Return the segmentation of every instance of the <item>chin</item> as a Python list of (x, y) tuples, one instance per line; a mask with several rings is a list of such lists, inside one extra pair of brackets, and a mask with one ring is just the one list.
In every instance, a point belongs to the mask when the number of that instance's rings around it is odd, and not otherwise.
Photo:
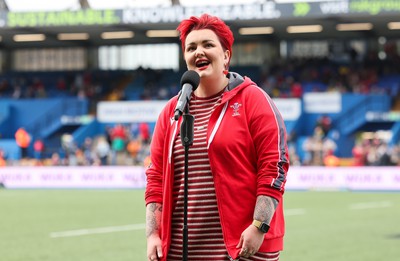
[(197, 71), (201, 77), (207, 77), (213, 75), (213, 72), (206, 69), (207, 70), (201, 70)]
[(200, 75), (198, 76), (203, 77), (207, 75), (208, 74), (201, 70), (194, 70)]

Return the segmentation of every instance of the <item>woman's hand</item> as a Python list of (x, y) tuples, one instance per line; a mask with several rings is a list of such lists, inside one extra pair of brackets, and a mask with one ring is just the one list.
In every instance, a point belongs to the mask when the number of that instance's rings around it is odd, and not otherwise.
[(159, 236), (155, 234), (148, 236), (147, 239), (147, 255), (148, 261), (156, 261), (163, 257), (161, 244), (161, 240)]
[(158, 203), (149, 203), (146, 207), (146, 227), (147, 249), (147, 257), (149, 261), (157, 261), (163, 257), (162, 250), (162, 242), (160, 236), (160, 225), (161, 221), (162, 205)]
[(263, 233), (257, 228), (253, 225), (251, 225), (243, 231), (241, 235), (240, 241), (236, 247), (241, 249), (239, 256), (245, 257), (247, 258), (254, 255), (256, 253), (257, 253), (264, 240), (264, 233)]

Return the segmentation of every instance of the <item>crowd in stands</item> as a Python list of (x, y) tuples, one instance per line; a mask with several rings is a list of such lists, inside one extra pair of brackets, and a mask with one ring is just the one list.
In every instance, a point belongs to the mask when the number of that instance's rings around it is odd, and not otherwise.
[(304, 166), (324, 166), (328, 167), (351, 166), (400, 166), (400, 141), (397, 145), (389, 146), (387, 139), (381, 137), (375, 133), (371, 135), (360, 135), (351, 151), (352, 157), (348, 158), (342, 159), (335, 155), (337, 145), (333, 139), (328, 136), (328, 132), (324, 128), (320, 121), (315, 127), (312, 135), (308, 137), (302, 144), (302, 148), (304, 152), (304, 156), (300, 158), (296, 149), (296, 144), (289, 141), (289, 149), (291, 165)]
[(105, 99), (114, 91), (118, 89), (120, 82), (129, 76), (129, 72), (123, 71), (104, 71), (97, 70), (93, 71), (83, 71), (37, 72), (39, 73), (30, 72), (10, 73), (0, 78), (0, 98), (25, 99), (39, 99), (46, 98), (69, 97), (76, 97), (89, 100), (93, 109), (98, 101)]
[[(390, 55), (386, 60), (381, 60), (375, 52), (370, 52), (363, 61), (355, 56), (348, 62), (334, 62), (330, 59), (326, 58), (291, 59), (292, 60), (278, 60), (274, 63), (263, 66), (244, 67), (236, 66), (232, 66), (232, 70), (249, 76), (273, 98), (301, 98), (305, 92), (332, 92), (366, 94), (382, 94), (389, 95), (394, 98), (398, 97), (400, 90), (399, 86), (392, 86), (390, 82), (381, 82), (385, 77), (396, 76), (400, 79), (400, 67), (396, 65), (400, 64), (400, 55)], [(179, 89), (180, 72), (146, 69), (140, 68), (134, 72), (134, 78), (139, 79), (140, 83), (144, 87), (139, 97), (142, 100), (162, 100), (171, 98), (178, 93)], [(121, 92), (120, 99), (127, 99), (129, 96)]]
[(385, 140), (378, 137), (377, 138), (376, 134), (371, 137), (359, 139), (356, 144), (352, 150), (353, 160), (353, 165), (356, 166), (400, 166), (400, 145), (390, 146), (388, 144)]
[[(382, 93), (394, 96), (399, 95), (399, 89), (388, 86), (378, 81), (386, 76), (400, 75), (400, 56), (395, 54), (391, 55), (385, 60), (381, 60), (375, 52), (371, 52), (362, 60), (355, 58), (349, 62), (335, 62), (327, 58), (318, 58), (278, 60), (274, 63), (261, 66), (255, 66), (253, 71), (245, 70), (254, 81), (266, 91), (272, 97), (300, 97), (306, 92), (322, 92), (331, 91), (369, 94), (374, 93)], [(69, 96), (85, 98), (96, 100), (103, 98), (106, 94), (111, 95), (113, 99), (123, 100), (129, 98), (118, 85), (125, 77), (130, 76), (133, 82), (140, 81), (139, 85), (143, 87), (139, 96), (140, 100), (168, 99), (176, 94), (179, 90), (180, 72), (169, 70), (159, 70), (140, 68), (132, 71), (121, 71), (117, 72), (107, 71), (52, 72), (47, 74), (43, 72), (39, 73), (16, 73), (0, 79), (0, 97), (20, 99), (31, 98), (41, 98), (57, 96)], [(232, 66), (232, 70), (240, 73), (243, 68)]]
[[(280, 61), (267, 67), (260, 68), (252, 78), (273, 97), (300, 97), (306, 92), (324, 92), (334, 91), (344, 93), (382, 93), (399, 98), (400, 90), (386, 86), (379, 85), (379, 80), (383, 77), (390, 75), (400, 75), (400, 67), (392, 65), (400, 62), (399, 55), (394, 55), (385, 61), (379, 60), (377, 56), (371, 53), (364, 60), (360, 60), (355, 56), (351, 62), (346, 64), (334, 63), (327, 59), (316, 59)], [(71, 135), (65, 134), (62, 139), (62, 148), (48, 157), (43, 158), (46, 153), (46, 144), (41, 140), (35, 141), (33, 158), (25, 164), (46, 165), (86, 165), (145, 165), (148, 160), (148, 155), (151, 133), (146, 123), (125, 125), (119, 124), (109, 127), (104, 135), (96, 137), (87, 137), (84, 143), (80, 145), (76, 144)], [(125, 76), (127, 72), (115, 75), (110, 73), (100, 72), (76, 72), (52, 77), (54, 86), (46, 86), (39, 77), (3, 79), (0, 83), (0, 96), (18, 99), (46, 97), (48, 89), (55, 88), (59, 92), (96, 101), (103, 98), (105, 94), (111, 94), (108, 99), (115, 100), (124, 100), (129, 99), (122, 89), (115, 85)], [(336, 143), (326, 135), (330, 129), (331, 121), (329, 117), (321, 117), (315, 128), (313, 134), (302, 144), (305, 155), (302, 159), (298, 156), (294, 145), (290, 146), (291, 158), (291, 165), (341, 166), (341, 160), (335, 156)], [(358, 140), (352, 151), (353, 155), (352, 162), (346, 165), (367, 166), (399, 165), (400, 151), (399, 144), (390, 148), (385, 140), (376, 138), (367, 140)], [(132, 83), (141, 78), (143, 89), (139, 96), (140, 100), (165, 100), (177, 94), (179, 90), (179, 75), (175, 72), (175, 78), (165, 80), (166, 74), (161, 71), (141, 68), (130, 73)], [(5, 165), (6, 153), (0, 149), (0, 164)], [(241, 68), (235, 68), (239, 73)]]
[(259, 85), (272, 97), (291, 97), (300, 98), (304, 92), (332, 92), (349, 93), (372, 94), (376, 93), (389, 95), (395, 98), (399, 93), (398, 87), (394, 88), (378, 81), (386, 76), (400, 75), (400, 68), (398, 65), (400, 62), (400, 56), (394, 54), (390, 56), (385, 60), (379, 59), (376, 53), (371, 53), (363, 60), (353, 60), (347, 63), (337, 63), (327, 59), (310, 59), (304, 60), (298, 59), (286, 61), (280, 61), (267, 67), (262, 69)]
[[(106, 131), (103, 135), (98, 135), (95, 137), (86, 137), (84, 141), (81, 145), (77, 144), (72, 135), (67, 133), (61, 136), (61, 146), (59, 150), (50, 152), (46, 151), (46, 144), (40, 139), (36, 140), (33, 145), (33, 157), (28, 156), (26, 152), (21, 155), (22, 159), (17, 161), (6, 160), (6, 152), (0, 149), (0, 166), (13, 166), (17, 165), (30, 166), (98, 166), (121, 165), (140, 165), (144, 166), (149, 164), (149, 150), (151, 135), (150, 129), (148, 123), (143, 123), (137, 124), (134, 123), (130, 124), (118, 124), (107, 126)], [(20, 149), (26, 151), (25, 147)]]
[[(29, 157), (24, 152), (22, 160), (15, 162), (11, 161), (7, 161), (6, 153), (0, 149), (0, 166), (13, 166), (17, 165), (30, 166), (99, 166), (132, 165), (146, 166), (150, 163), (149, 158), (151, 135), (148, 124), (143, 123), (139, 124), (117, 124), (113, 126), (108, 126), (105, 134), (94, 137), (86, 137), (83, 144), (79, 145), (75, 142), (72, 135), (66, 133), (62, 137), (62, 145), (59, 151), (53, 151), (50, 155), (46, 151), (46, 147), (42, 140), (39, 139), (34, 142), (33, 147), (34, 152), (33, 157)], [(317, 124), (314, 130), (313, 135), (307, 138), (301, 146), (304, 151), (304, 155), (301, 159), (296, 150), (296, 144), (289, 141), (289, 148), (291, 165), (304, 166), (325, 166), (329, 167), (348, 166), (400, 166), (400, 144), (390, 147), (385, 139), (383, 139), (378, 136), (360, 137), (352, 150), (352, 158), (341, 159), (334, 154), (337, 147), (336, 143), (330, 138), (327, 135), (321, 124)]]

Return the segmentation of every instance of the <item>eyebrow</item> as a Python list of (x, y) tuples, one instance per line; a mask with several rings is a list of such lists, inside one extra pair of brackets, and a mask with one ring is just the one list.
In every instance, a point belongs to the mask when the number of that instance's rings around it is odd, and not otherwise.
[[(201, 40), (201, 44), (203, 44), (209, 42), (216, 42), (214, 40), (210, 39), (206, 39), (202, 41)], [(189, 42), (191, 43), (187, 43), (186, 46), (188, 46), (196, 44), (195, 42)]]

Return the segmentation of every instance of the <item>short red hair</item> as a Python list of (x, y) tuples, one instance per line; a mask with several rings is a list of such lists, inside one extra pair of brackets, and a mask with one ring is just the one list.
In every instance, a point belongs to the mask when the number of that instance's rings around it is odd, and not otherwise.
[(212, 16), (208, 14), (204, 14), (199, 17), (193, 16), (188, 19), (184, 20), (178, 25), (177, 29), (180, 34), (180, 39), (182, 46), (182, 50), (185, 50), (185, 44), (186, 38), (189, 33), (194, 30), (198, 30), (207, 29), (212, 30), (217, 36), (224, 50), (229, 50), (232, 57), (232, 47), (234, 40), (233, 34), (229, 27), (219, 18), (215, 16)]

